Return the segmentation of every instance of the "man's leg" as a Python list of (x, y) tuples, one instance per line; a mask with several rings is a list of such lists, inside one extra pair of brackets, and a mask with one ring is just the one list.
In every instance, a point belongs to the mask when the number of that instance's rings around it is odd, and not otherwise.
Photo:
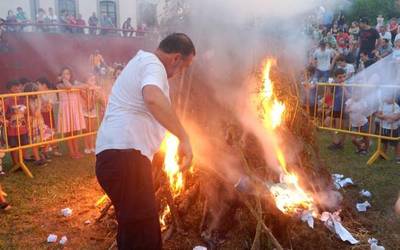
[(151, 169), (151, 162), (137, 150), (107, 150), (97, 155), (96, 168), (96, 174), (100, 184), (112, 201), (116, 211), (117, 220), (119, 225), (118, 230), (117, 241), (119, 249), (152, 249), (156, 250), (161, 249), (162, 245), (160, 227), (158, 219), (158, 211), (156, 206)]

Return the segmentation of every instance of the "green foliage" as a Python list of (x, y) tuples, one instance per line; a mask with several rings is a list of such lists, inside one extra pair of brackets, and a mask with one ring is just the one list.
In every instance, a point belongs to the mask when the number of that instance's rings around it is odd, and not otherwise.
[(396, 0), (353, 0), (351, 6), (346, 12), (346, 17), (348, 21), (359, 20), (360, 17), (366, 17), (370, 20), (371, 24), (376, 24), (376, 17), (380, 14), (384, 16), (386, 21), (393, 17), (400, 17), (400, 12), (399, 3), (400, 1)]

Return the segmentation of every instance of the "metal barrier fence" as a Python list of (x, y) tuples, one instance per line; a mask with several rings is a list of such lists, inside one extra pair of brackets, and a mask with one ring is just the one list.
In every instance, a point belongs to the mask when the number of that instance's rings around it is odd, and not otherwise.
[[(400, 109), (398, 104), (400, 93), (400, 85), (377, 85), (355, 84), (319, 83), (317, 84), (306, 84), (305, 88), (304, 103), (306, 109), (312, 117), (317, 127), (322, 130), (331, 131), (337, 135), (339, 133), (352, 135), (352, 140), (355, 146), (364, 146), (368, 151), (369, 143), (369, 138), (377, 138), (377, 150), (368, 161), (367, 164), (371, 165), (380, 157), (388, 159), (385, 149), (388, 142), (393, 142), (397, 143), (399, 141)], [(362, 140), (355, 137), (363, 137)], [(340, 137), (337, 141), (341, 141)]]
[(28, 149), (32, 149), (33, 156), (37, 157), (40, 151), (45, 149), (51, 145), (84, 137), (94, 136), (102, 118), (106, 99), (97, 88), (89, 88), (85, 89), (57, 90), (30, 92), (26, 92), (0, 95), (0, 133), (1, 147), (0, 152), (5, 153), (11, 152), (13, 160), (15, 165), (13, 171), (19, 168), (23, 170), (26, 175), (32, 178), (33, 175), (24, 161), (24, 151)]

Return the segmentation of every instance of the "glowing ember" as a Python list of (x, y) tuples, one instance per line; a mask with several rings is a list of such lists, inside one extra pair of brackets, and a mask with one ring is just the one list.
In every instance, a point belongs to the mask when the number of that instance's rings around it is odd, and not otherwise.
[(166, 218), (170, 213), (170, 209), (168, 205), (164, 208), (164, 210), (159, 219), (161, 228), (161, 231), (164, 231), (167, 227)]
[(179, 141), (176, 137), (169, 133), (167, 133), (165, 138), (161, 146), (161, 150), (165, 153), (164, 164), (164, 170), (168, 177), (171, 190), (174, 197), (178, 196), (181, 192), (184, 186), (183, 181), (183, 175), (180, 169), (178, 162), (178, 153)]
[[(284, 213), (291, 214), (306, 210), (312, 211), (314, 202), (312, 197), (301, 188), (296, 174), (288, 172), (287, 166), (284, 154), (277, 143), (274, 144), (276, 156), (283, 173), (281, 183), (268, 186), (275, 200), (277, 208)], [(282, 124), (282, 120), (285, 110), (285, 105), (277, 99), (274, 93), (272, 80), (270, 78), (270, 72), (271, 68), (275, 62), (273, 59), (268, 59), (263, 70), (263, 86), (259, 96), (262, 106), (262, 118), (264, 127), (268, 130), (273, 131)]]

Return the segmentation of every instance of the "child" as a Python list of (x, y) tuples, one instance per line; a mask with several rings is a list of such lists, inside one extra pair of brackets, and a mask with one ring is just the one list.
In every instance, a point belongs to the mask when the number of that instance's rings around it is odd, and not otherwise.
[[(368, 133), (369, 124), (368, 121), (368, 106), (366, 101), (361, 98), (361, 91), (353, 93), (352, 97), (345, 103), (346, 107), (346, 111), (349, 115), (350, 123), (352, 131), (357, 132)], [(352, 141), (356, 148), (356, 152), (362, 155), (367, 155), (369, 146), (369, 138), (364, 135), (360, 141), (357, 136), (352, 134)]]
[[(332, 88), (333, 106), (332, 111), (333, 113), (329, 115), (333, 118), (333, 122), (334, 128), (338, 129), (342, 129), (343, 125), (345, 125), (345, 116), (344, 107), (348, 94), (347, 89), (343, 86), (335, 86)], [(333, 135), (333, 140), (332, 144), (328, 148), (331, 150), (343, 149), (344, 141), (346, 136), (343, 134), (339, 136), (336, 132)], [(334, 71), (335, 80), (337, 84), (344, 85), (344, 81), (346, 80), (346, 70), (339, 68)]]
[[(59, 94), (60, 102), (58, 120), (58, 132), (65, 134), (67, 136), (71, 136), (76, 135), (82, 130), (86, 129), (86, 125), (85, 120), (83, 114), (83, 108), (81, 100), (80, 94), (76, 92), (65, 92)], [(70, 68), (66, 67), (61, 70), (60, 76), (61, 80), (57, 87), (59, 89), (70, 90), (74, 88), (84, 88), (84, 86), (80, 85), (73, 81), (72, 72)], [(73, 139), (67, 141), (70, 157), (74, 159), (78, 159), (84, 157), (79, 151), (78, 143), (77, 139)]]
[[(400, 107), (395, 101), (395, 97), (389, 94), (383, 95), (383, 102), (380, 106), (378, 111), (376, 115), (380, 120), (380, 134), (387, 137), (392, 137), (397, 138), (399, 135), (399, 131)], [(387, 140), (383, 139), (382, 141), (384, 148), (384, 152), (387, 152), (388, 147), (389, 143), (396, 148), (396, 163), (400, 165), (400, 146), (397, 140)]]
[[(57, 94), (53, 93), (47, 93), (49, 94), (44, 94), (40, 95), (41, 103), (42, 105), (41, 112), (44, 122), (47, 127), (51, 129), (51, 130), (54, 135), (56, 126), (54, 116), (54, 107), (58, 101)], [(36, 83), (39, 87), (39, 91), (46, 91), (54, 89), (54, 87), (46, 78), (42, 77), (38, 79), (37, 79)], [(57, 142), (56, 144), (46, 146), (46, 153), (51, 152), (53, 152), (54, 157), (55, 156), (62, 156), (58, 149), (59, 149)]]
[[(41, 99), (36, 95), (30, 95), (28, 98), (29, 104), (28, 102), (29, 110), (29, 122), (31, 133), (32, 143), (39, 143), (44, 142), (50, 139), (52, 135), (51, 131), (45, 124), (41, 112)], [(35, 160), (35, 165), (42, 166), (47, 164), (47, 159), (45, 155), (41, 153), (38, 146), (32, 148), (33, 155)], [(34, 83), (27, 83), (24, 88), (24, 92), (34, 92), (39, 91), (38, 85)]]
[(10, 209), (11, 209), (11, 207), (6, 201), (3, 191), (0, 184), (0, 210), (6, 211)]
[[(99, 109), (97, 107), (97, 103), (99, 103), (103, 106), (105, 106), (105, 98), (101, 88), (96, 85), (96, 76), (92, 73), (87, 80), (86, 84), (88, 89), (86, 91), (82, 91), (82, 96), (83, 114), (85, 118), (86, 124), (86, 132), (90, 133), (95, 131), (96, 127), (96, 122), (98, 118)], [(96, 138), (95, 135), (85, 136), (84, 141), (85, 146), (84, 153), (89, 154), (95, 153), (95, 142)]]
[[(4, 100), (6, 112), (6, 118), (8, 121), (6, 127), (8, 148), (13, 148), (29, 144), (28, 131), (26, 120), (26, 102), (25, 98), (21, 97), (9, 97)], [(20, 82), (16, 81), (12, 81), (6, 84), (7, 92), (14, 94), (23, 92), (23, 86)], [(19, 160), (19, 155), (18, 151), (11, 151), (12, 160), (14, 165), (18, 164)], [(26, 154), (26, 150), (22, 150), (24, 157), (24, 161), (32, 161)]]

